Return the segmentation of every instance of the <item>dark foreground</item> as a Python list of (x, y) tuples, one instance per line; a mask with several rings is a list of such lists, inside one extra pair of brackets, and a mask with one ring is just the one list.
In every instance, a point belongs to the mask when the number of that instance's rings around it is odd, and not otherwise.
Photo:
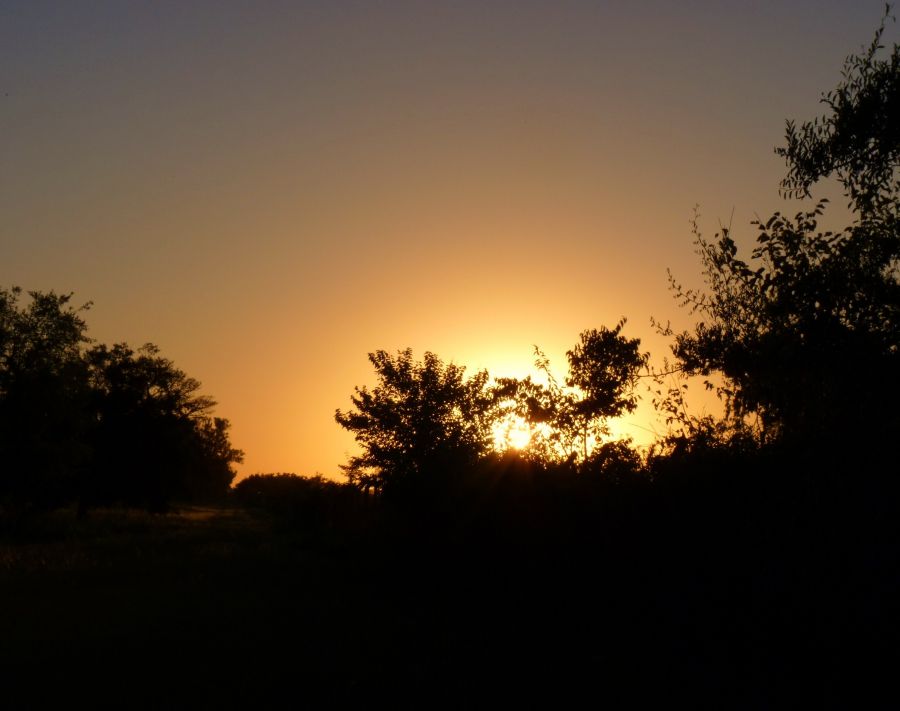
[(229, 508), (192, 508), (157, 516), (118, 510), (94, 511), (85, 521), (63, 511), (3, 531), (0, 546), (0, 666), (6, 707), (39, 707), (52, 701), (124, 708), (311, 706), (388, 703), (391, 708), (637, 706), (647, 702), (755, 708), (892, 704), (897, 698), (882, 695), (895, 675), (896, 628), (892, 622), (898, 596), (896, 524), (870, 511), (838, 519), (770, 505), (759, 518), (746, 518), (751, 505), (714, 511), (684, 507), (633, 511), (620, 501), (601, 523), (585, 526), (576, 513), (530, 523), (474, 520), (451, 531), (421, 521), (370, 519), (353, 526), (304, 526), (274, 515)]

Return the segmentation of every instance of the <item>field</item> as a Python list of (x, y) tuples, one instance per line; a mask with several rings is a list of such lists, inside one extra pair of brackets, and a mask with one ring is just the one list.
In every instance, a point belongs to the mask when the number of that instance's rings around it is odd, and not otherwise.
[(879, 564), (879, 583), (861, 587), (848, 578), (847, 550), (828, 561), (799, 541), (736, 544), (733, 534), (706, 537), (699, 531), (662, 537), (659, 522), (642, 533), (632, 520), (605, 527), (603, 537), (580, 542), (544, 534), (453, 540), (400, 526), (363, 525), (351, 530), (309, 529), (275, 516), (233, 508), (188, 507), (162, 516), (122, 510), (97, 510), (83, 520), (64, 510), (4, 531), (0, 548), (0, 661), (6, 698), (29, 708), (61, 699), (99, 706), (158, 707), (249, 707), (274, 705), (283, 698), (318, 707), (384, 701), (401, 708), (576, 704), (576, 698), (616, 704), (681, 698), (726, 702), (733, 707), (779, 706), (802, 701), (828, 704), (846, 691), (848, 644), (881, 637), (891, 571)]

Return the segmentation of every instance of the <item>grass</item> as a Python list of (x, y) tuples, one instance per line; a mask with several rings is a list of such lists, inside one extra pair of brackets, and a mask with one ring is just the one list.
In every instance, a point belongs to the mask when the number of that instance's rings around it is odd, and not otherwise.
[[(0, 672), (7, 706), (37, 707), (79, 697), (94, 707), (165, 708), (197, 707), (256, 708), (281, 704), (321, 706), (369, 705), (378, 699), (394, 708), (497, 706), (565, 706), (582, 697), (608, 706), (680, 698), (716, 700), (732, 707), (778, 706), (785, 700), (823, 703), (834, 697), (854, 642), (885, 636), (882, 623), (896, 567), (881, 565), (873, 586), (859, 580), (861, 564), (838, 560), (801, 542), (743, 534), (737, 538), (699, 526), (686, 532), (641, 516), (601, 527), (595, 537), (543, 540), (548, 532), (449, 543), (402, 527), (365, 526), (346, 530), (310, 529), (276, 516), (224, 507), (186, 507), (162, 516), (118, 509), (92, 511), (85, 520), (63, 510), (2, 531), (0, 541)], [(871, 625), (857, 640), (851, 628)], [(893, 548), (881, 542), (879, 561)]]

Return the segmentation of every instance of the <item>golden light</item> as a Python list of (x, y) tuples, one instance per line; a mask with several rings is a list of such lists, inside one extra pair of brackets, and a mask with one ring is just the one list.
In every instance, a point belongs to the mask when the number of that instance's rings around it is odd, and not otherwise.
[(520, 450), (527, 448), (531, 441), (534, 432), (531, 426), (520, 415), (510, 414), (493, 425), (494, 446), (499, 452), (511, 449)]

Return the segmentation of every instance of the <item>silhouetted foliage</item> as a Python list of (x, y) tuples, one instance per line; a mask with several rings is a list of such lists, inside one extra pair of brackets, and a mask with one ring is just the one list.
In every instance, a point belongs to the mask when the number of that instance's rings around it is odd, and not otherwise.
[(160, 355), (158, 349), (150, 343), (136, 352), (124, 344), (86, 348), (90, 341), (82, 314), (90, 305), (75, 308), (70, 305), (72, 296), (30, 291), (28, 304), (20, 306), (21, 289), (0, 289), (0, 502), (9, 506), (46, 508), (77, 500), (83, 506), (117, 502), (157, 509), (164, 508), (171, 499), (198, 500), (225, 496), (235, 473), (231, 464), (241, 461), (242, 453), (231, 447), (228, 437), (229, 421), (210, 415), (215, 401), (198, 393), (200, 384)]
[(546, 376), (546, 385), (534, 381), (530, 376), (522, 379), (498, 378), (494, 391), (498, 402), (507, 403), (507, 411), (521, 417), (536, 430), (526, 451), (539, 460), (552, 461), (559, 459), (584, 462), (590, 457), (591, 443), (598, 444), (608, 433), (607, 420), (635, 409), (637, 402), (635, 388), (641, 370), (646, 366), (648, 355), (640, 352), (640, 339), (630, 339), (620, 335), (626, 321), (623, 317), (612, 330), (605, 327), (583, 331), (578, 344), (566, 354), (570, 367), (563, 388), (552, 373), (548, 357), (535, 347), (535, 367)]
[(179, 491), (188, 501), (205, 501), (221, 499), (228, 491), (236, 474), (233, 465), (243, 463), (244, 452), (232, 446), (229, 435), (230, 421), (219, 417), (204, 416), (194, 420), (194, 438), (184, 479)]
[(441, 476), (450, 474), (461, 467), (472, 464), (490, 448), (493, 398), (487, 388), (488, 374), (482, 371), (467, 379), (463, 367), (451, 363), (445, 365), (434, 353), (426, 352), (422, 361), (415, 361), (410, 348), (393, 356), (382, 350), (368, 354), (378, 377), (378, 385), (372, 389), (357, 387), (351, 399), (355, 409), (344, 412), (338, 409), (334, 416), (339, 425), (352, 432), (364, 451), (361, 455), (352, 457), (344, 469), (351, 482), (363, 488), (389, 491), (429, 485)]
[[(612, 330), (603, 327), (582, 332), (579, 343), (567, 353), (569, 368), (566, 384), (579, 390), (584, 395), (574, 403), (575, 416), (582, 424), (583, 431), (587, 432), (591, 423), (619, 416), (624, 413), (633, 411), (637, 403), (635, 389), (640, 371), (646, 366), (648, 355), (640, 352), (640, 338), (628, 339), (620, 334), (627, 320), (622, 318)], [(584, 453), (587, 458), (586, 445)]]
[(630, 441), (617, 440), (604, 443), (593, 450), (589, 458), (583, 462), (579, 471), (584, 475), (601, 478), (613, 484), (629, 484), (641, 481), (646, 481), (644, 474), (644, 464), (639, 454), (630, 445)]
[(72, 497), (77, 473), (87, 462), (89, 455), (84, 436), (90, 423), (86, 416), (88, 401), (87, 367), (81, 356), (81, 349), (88, 340), (82, 314), (90, 305), (74, 308), (71, 304), (72, 294), (30, 292), (28, 305), (20, 306), (21, 288), (0, 289), (0, 502), (33, 504), (42, 507), (57, 504)]
[(786, 159), (788, 172), (780, 187), (786, 196), (809, 196), (811, 186), (822, 178), (835, 174), (842, 184), (854, 210), (866, 218), (884, 209), (895, 215), (900, 186), (896, 170), (900, 156), (900, 46), (895, 42), (887, 59), (880, 59), (879, 54), (884, 47), (881, 42), (887, 20), (891, 18), (889, 5), (872, 41), (862, 54), (852, 55), (845, 60), (841, 80), (836, 88), (823, 94), (820, 102), (828, 107), (829, 113), (797, 127), (794, 121), (787, 120), (786, 145), (775, 152)]
[(253, 474), (239, 481), (233, 488), (235, 498), (242, 506), (275, 514), (284, 517), (293, 525), (307, 529), (329, 528), (338, 525), (348, 527), (352, 518), (360, 519), (362, 513), (363, 495), (353, 484), (329, 480), (319, 475), (308, 477), (287, 473), (272, 474)]
[[(858, 219), (852, 226), (837, 232), (818, 230), (826, 200), (790, 219), (777, 212), (766, 221), (754, 222), (760, 232), (749, 263), (742, 260), (729, 231), (725, 228), (710, 242), (694, 226), (695, 242), (704, 270), (706, 293), (682, 289), (674, 280), (671, 285), (680, 301), (704, 318), (692, 331), (677, 334), (673, 353), (688, 374), (721, 373), (726, 380), (721, 392), (737, 422), (756, 414), (763, 439), (818, 440), (829, 436), (890, 438), (897, 431), (898, 419), (893, 403), (900, 395), (900, 225), (897, 218), (897, 107), (900, 67), (897, 45), (887, 63), (876, 59), (884, 23), (866, 54), (846, 60), (842, 84), (823, 98), (833, 114), (797, 129), (788, 122), (787, 147), (779, 150), (790, 166), (783, 188), (791, 194), (806, 195), (813, 182), (834, 172), (844, 186)], [(867, 374), (877, 379), (877, 386), (865, 381)]]
[[(876, 414), (893, 417), (883, 404), (897, 393), (896, 371), (900, 330), (900, 287), (894, 274), (873, 266), (867, 257), (867, 244), (853, 228), (839, 234), (815, 231), (822, 208), (820, 203), (813, 212), (799, 214), (793, 222), (777, 214), (759, 228), (758, 246), (752, 254), (758, 265), (756, 269), (737, 258), (737, 248), (726, 229), (711, 244), (696, 233), (696, 242), (704, 267), (709, 294), (701, 294), (673, 285), (680, 300), (705, 317), (693, 331), (677, 335), (673, 352), (688, 373), (705, 375), (720, 371), (727, 379), (723, 392), (736, 419), (757, 413), (768, 436), (822, 433), (842, 421), (859, 422)], [(854, 372), (883, 373), (884, 380), (881, 392), (861, 386)]]
[(110, 348), (98, 345), (88, 353), (97, 422), (94, 431), (95, 458), (86, 499), (102, 502), (115, 501), (161, 509), (171, 499), (198, 500), (224, 496), (235, 474), (230, 464), (242, 461), (242, 452), (231, 447), (227, 434), (229, 423), (225, 419), (211, 417), (209, 413), (216, 403), (210, 398), (199, 394), (200, 383), (175, 367), (171, 361), (160, 356), (158, 348), (149, 343), (136, 352), (125, 344), (117, 344)]

